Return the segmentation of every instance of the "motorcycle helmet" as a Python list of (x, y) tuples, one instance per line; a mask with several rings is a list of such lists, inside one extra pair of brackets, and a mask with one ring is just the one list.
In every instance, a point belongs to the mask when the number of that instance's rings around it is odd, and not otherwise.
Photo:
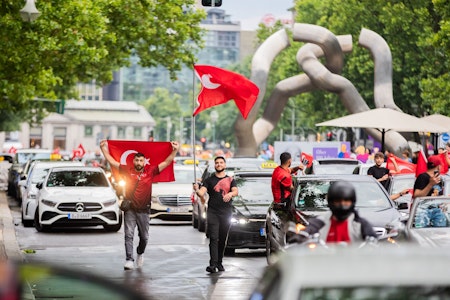
[[(328, 206), (332, 212), (335, 217), (339, 220), (345, 220), (350, 214), (354, 212), (356, 201), (356, 192), (354, 186), (350, 182), (342, 181), (336, 181), (330, 185), (327, 196)], [(338, 201), (343, 199), (347, 200), (351, 200), (351, 204), (349, 205)]]

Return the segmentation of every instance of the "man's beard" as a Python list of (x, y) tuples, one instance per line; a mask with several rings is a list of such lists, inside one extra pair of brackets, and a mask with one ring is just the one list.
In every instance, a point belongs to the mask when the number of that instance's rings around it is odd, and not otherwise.
[(215, 171), (219, 173), (225, 170), (225, 168), (219, 169), (220, 168), (215, 168)]
[(140, 171), (145, 167), (143, 166), (139, 165), (135, 165), (135, 169), (136, 171)]

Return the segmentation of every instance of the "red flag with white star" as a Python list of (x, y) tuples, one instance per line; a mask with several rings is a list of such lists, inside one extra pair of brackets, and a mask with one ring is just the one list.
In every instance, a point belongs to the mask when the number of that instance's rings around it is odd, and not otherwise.
[(197, 98), (198, 106), (194, 111), (192, 116), (195, 116), (200, 112), (214, 106), (226, 103), (231, 100), (234, 100), (236, 105), (244, 118), (245, 120), (257, 100), (259, 92), (259, 88), (251, 81), (240, 74), (216, 67), (207, 65), (194, 65), (194, 69), (202, 84), (202, 88)]
[[(146, 164), (157, 165), (165, 160), (172, 152), (172, 146), (170, 142), (159, 142), (137, 141), (108, 140), (108, 146), (111, 156), (122, 165), (126, 165), (132, 168), (133, 164), (134, 154), (139, 152), (144, 153)], [(160, 174), (154, 177), (154, 182), (170, 182), (175, 180), (173, 166), (173, 164), (171, 164), (163, 170)], [(112, 168), (112, 171), (115, 178), (119, 178), (119, 173), (116, 168)]]

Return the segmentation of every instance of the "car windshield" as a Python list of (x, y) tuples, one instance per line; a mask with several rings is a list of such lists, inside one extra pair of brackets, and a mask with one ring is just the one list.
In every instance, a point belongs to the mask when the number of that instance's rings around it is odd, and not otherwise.
[(413, 299), (417, 300), (434, 299), (450, 299), (450, 287), (448, 286), (427, 285), (421, 286), (396, 286), (388, 285), (386, 286), (369, 286), (347, 287), (320, 287), (302, 288), (298, 299), (306, 300), (319, 299)]
[[(311, 180), (309, 181), (299, 181), (299, 188), (296, 189), (295, 202), (296, 207), (302, 210), (328, 210), (327, 202), (326, 198), (328, 189), (332, 181), (328, 180)], [(356, 191), (357, 202), (355, 207), (364, 208), (383, 209), (392, 207), (387, 196), (384, 192), (381, 186), (378, 185), (373, 182), (358, 182), (354, 184)]]
[(424, 200), (419, 203), (414, 213), (413, 220), (414, 220), (413, 227), (418, 228), (443, 227), (450, 227), (450, 214), (450, 199), (441, 199), (437, 198), (430, 200)]
[(392, 181), (392, 187), (390, 193), (391, 194), (397, 194), (401, 192), (406, 189), (413, 189), (414, 184), (415, 180), (415, 177), (409, 177), (405, 178), (395, 178), (391, 179)]
[(29, 160), (43, 160), (45, 159), (49, 160), (51, 156), (51, 153), (49, 152), (47, 153), (17, 153), (17, 162), (21, 164), (23, 164), (27, 162)]
[(243, 201), (247, 204), (270, 204), (273, 199), (271, 188), (271, 177), (248, 178), (244, 177), (236, 177), (235, 180), (238, 188), (239, 194), (238, 198)]
[(175, 181), (171, 183), (182, 184), (192, 184), (196, 179), (201, 177), (201, 173), (199, 168), (196, 168), (197, 175), (195, 179), (194, 176), (194, 170), (185, 169), (181, 170), (179, 169), (175, 169)]
[(331, 174), (352, 174), (355, 169), (355, 165), (353, 164), (335, 164), (337, 165), (330, 164), (326, 164), (324, 165), (314, 165), (313, 170), (314, 174), (320, 175)]
[(66, 170), (62, 171), (58, 170), (59, 171), (53, 171), (49, 176), (46, 185), (48, 187), (75, 187), (73, 186), (81, 187), (85, 186), (94, 187), (108, 187), (108, 182), (106, 178), (103, 173), (97, 171), (73, 170)]

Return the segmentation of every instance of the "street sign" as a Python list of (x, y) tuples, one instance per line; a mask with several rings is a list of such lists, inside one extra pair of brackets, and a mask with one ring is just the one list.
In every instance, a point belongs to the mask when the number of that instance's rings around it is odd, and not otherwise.
[(446, 143), (450, 140), (450, 135), (448, 133), (444, 133), (442, 134), (441, 135), (441, 140)]

